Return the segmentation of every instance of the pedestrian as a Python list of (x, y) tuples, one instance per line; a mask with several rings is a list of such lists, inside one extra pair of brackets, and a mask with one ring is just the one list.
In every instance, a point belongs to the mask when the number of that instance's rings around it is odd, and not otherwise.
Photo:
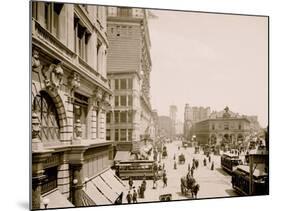
[(163, 173), (162, 177), (163, 175), (163, 178), (166, 177), (166, 170), (164, 170)]
[(211, 161), (211, 156), (209, 156), (208, 158), (209, 160), (209, 164)]
[(196, 170), (199, 166), (199, 164), (198, 160), (195, 160), (195, 164)]
[(204, 158), (203, 163), (205, 167), (206, 165), (206, 158)]
[(153, 189), (156, 189), (157, 187), (157, 179), (156, 175), (154, 175), (153, 180)]
[(143, 187), (144, 192), (146, 189), (146, 180), (144, 179), (141, 184)]
[(133, 202), (133, 203), (137, 203), (137, 193), (135, 189), (134, 190), (132, 198)]
[(166, 187), (167, 187), (167, 176), (163, 177), (163, 188)]
[(129, 183), (128, 181), (130, 190), (132, 189), (133, 185), (133, 181), (132, 177), (129, 177)]
[(176, 157), (176, 156), (175, 153), (173, 158), (175, 161)]
[(214, 170), (214, 162), (212, 162), (211, 169), (212, 170)]
[(138, 190), (137, 191), (139, 198), (141, 198), (141, 186), (138, 186)]
[(140, 189), (140, 198), (144, 198), (144, 190), (145, 192), (143, 185), (144, 184), (141, 184)]
[(126, 197), (128, 203), (129, 205), (132, 201), (132, 195), (129, 190), (128, 193)]

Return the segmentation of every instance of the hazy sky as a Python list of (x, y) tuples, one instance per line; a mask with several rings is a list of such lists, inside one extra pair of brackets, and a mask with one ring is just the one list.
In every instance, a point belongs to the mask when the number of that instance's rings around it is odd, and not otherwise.
[(183, 12), (165, 11), (151, 10), (158, 18), (149, 20), (149, 25), (151, 41), (152, 45), (151, 50), (152, 64), (151, 81), (151, 97), (152, 107), (158, 110), (158, 115), (169, 115), (169, 105), (174, 104), (178, 107), (178, 119), (183, 120), (184, 107), (187, 102), (192, 106), (210, 106), (212, 110), (221, 111), (227, 104), (231, 111), (247, 115), (257, 115), (262, 126), (267, 126), (268, 110), (268, 75), (267, 40), (268, 36), (267, 31), (267, 19), (263, 17), (229, 15)]

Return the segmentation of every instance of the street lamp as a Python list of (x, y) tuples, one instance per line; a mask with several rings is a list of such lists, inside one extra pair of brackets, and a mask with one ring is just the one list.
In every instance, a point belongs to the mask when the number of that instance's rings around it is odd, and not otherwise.
[(78, 182), (78, 180), (77, 179), (73, 179), (73, 183), (75, 186)]
[(47, 207), (50, 201), (49, 198), (44, 198), (43, 201), (44, 208), (47, 209)]

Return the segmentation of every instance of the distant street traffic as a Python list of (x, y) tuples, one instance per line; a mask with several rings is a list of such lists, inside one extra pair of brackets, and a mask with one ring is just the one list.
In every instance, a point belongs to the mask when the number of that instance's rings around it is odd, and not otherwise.
[[(165, 159), (161, 159), (161, 163), (164, 163), (165, 168), (167, 175), (167, 187), (163, 187), (163, 183), (162, 179), (157, 181), (157, 188), (153, 189), (153, 180), (146, 180), (147, 184), (145, 193), (144, 194), (144, 198), (138, 198), (138, 202), (159, 201), (159, 196), (163, 194), (172, 194), (172, 200), (181, 200), (192, 199), (191, 194), (186, 195), (186, 196), (181, 193), (181, 177), (186, 176), (188, 172), (188, 164), (192, 165), (192, 159), (199, 159), (199, 166), (194, 172), (194, 177), (196, 181), (200, 186), (197, 198), (225, 197), (230, 196), (237, 196), (237, 194), (232, 188), (231, 180), (231, 176), (220, 168), (220, 156), (211, 154), (211, 161), (210, 163), (207, 158), (207, 164), (205, 167), (203, 164), (203, 159), (206, 157), (201, 150), (199, 154), (194, 154), (194, 147), (189, 147), (184, 149), (182, 146), (182, 142), (178, 141), (166, 144), (168, 155)], [(179, 164), (178, 157), (182, 152), (185, 157), (185, 164)], [(136, 189), (141, 185), (142, 180), (134, 180), (134, 185)], [(124, 192), (123, 203), (127, 203), (126, 198), (126, 194)], [(124, 182), (127, 186), (127, 190), (129, 190), (128, 180), (124, 180)], [(211, 170), (211, 164), (214, 160), (214, 170)], [(176, 160), (176, 169), (174, 169), (174, 164)], [(174, 155), (176, 159), (174, 161)], [(180, 149), (177, 148), (180, 146)]]

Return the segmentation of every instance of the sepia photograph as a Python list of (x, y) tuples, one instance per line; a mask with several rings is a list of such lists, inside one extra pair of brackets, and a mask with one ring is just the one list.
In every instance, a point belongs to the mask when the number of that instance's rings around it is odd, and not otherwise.
[(262, 14), (237, 14), (121, 6), (115, 6), (48, 1), (30, 1), (30, 117), (31, 121), (30, 136), (30, 209), (34, 210), (130, 204), (221, 198), (264, 195), (269, 195), (269, 16)]

